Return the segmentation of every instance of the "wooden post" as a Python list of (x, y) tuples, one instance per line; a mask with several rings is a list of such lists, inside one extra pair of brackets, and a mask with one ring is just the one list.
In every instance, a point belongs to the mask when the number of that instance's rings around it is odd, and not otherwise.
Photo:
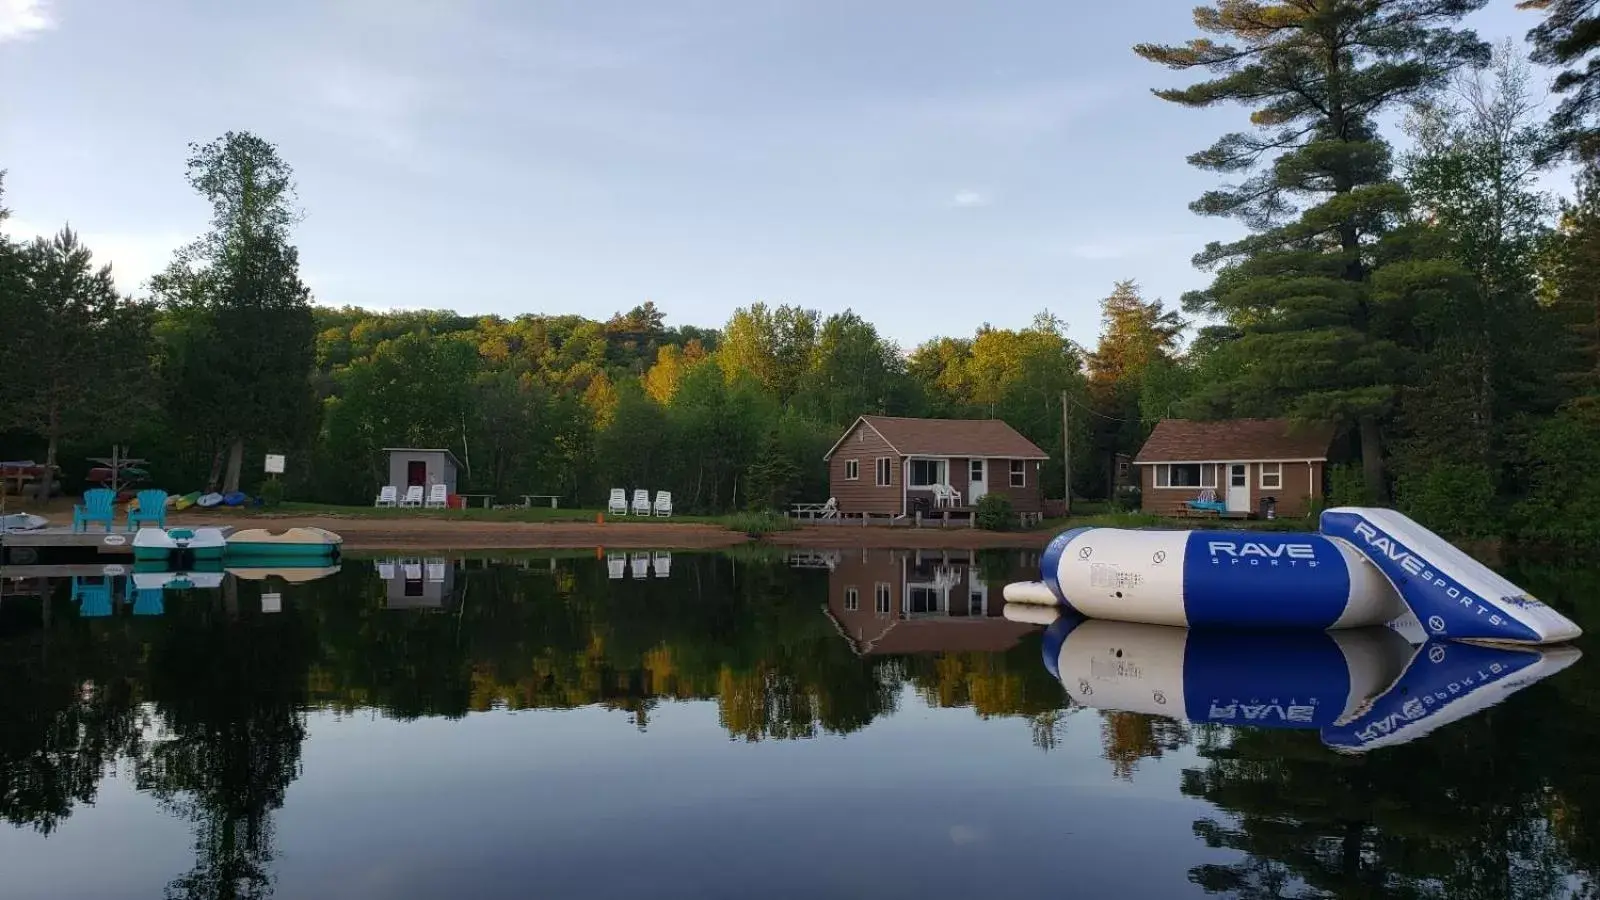
[(1067, 515), (1071, 515), (1071, 502), (1070, 425), (1068, 397), (1067, 391), (1063, 390), (1061, 394), (1062, 410), (1063, 456), (1064, 490), (1064, 510)]

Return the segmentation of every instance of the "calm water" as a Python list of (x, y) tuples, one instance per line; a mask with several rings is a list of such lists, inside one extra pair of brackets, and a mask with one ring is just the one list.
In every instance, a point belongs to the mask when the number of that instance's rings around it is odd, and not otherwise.
[[(697, 555), (351, 562), (319, 581), (236, 578), (165, 590), (126, 578), (0, 582), (0, 894), (8, 898), (193, 897), (974, 897), (1593, 897), (1600, 846), (1600, 655), (1500, 669), (1483, 691), (1457, 674), (1447, 686), (1390, 635), (1356, 635), (1336, 644), (1265, 638), (1205, 643), (1161, 630), (1073, 631), (1060, 654), (1041, 652), (1062, 635), (1001, 617), (1000, 586), (1029, 563), (1014, 556), (858, 551), (787, 558)], [(1526, 569), (1512, 575), (1591, 629), (1600, 573)], [(1418, 737), (1384, 710), (1456, 691), (1482, 709)], [(1361, 753), (1334, 752), (1352, 734), (1328, 723), (1347, 716), (1392, 725), (1403, 744)], [(1435, 652), (1481, 673), (1492, 663), (1450, 647)], [(1237, 728), (1190, 719), (1256, 720), (1273, 728)], [(1174, 719), (1119, 710), (1172, 708)]]

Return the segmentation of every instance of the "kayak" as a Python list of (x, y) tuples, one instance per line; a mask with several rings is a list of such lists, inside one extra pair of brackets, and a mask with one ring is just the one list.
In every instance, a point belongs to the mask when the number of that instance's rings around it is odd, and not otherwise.
[(175, 497), (173, 501), (174, 508), (178, 510), (183, 510), (195, 505), (202, 495), (199, 491)]
[(223, 495), (221, 501), (223, 505), (230, 507), (237, 507), (245, 505), (250, 498), (242, 492), (234, 491)]
[(223, 501), (223, 494), (213, 492), (201, 495), (195, 501), (195, 505), (202, 508), (213, 508), (219, 506)]

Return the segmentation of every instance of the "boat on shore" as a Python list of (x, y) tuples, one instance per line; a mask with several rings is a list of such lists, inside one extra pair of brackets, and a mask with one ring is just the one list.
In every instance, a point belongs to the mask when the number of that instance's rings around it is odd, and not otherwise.
[(198, 528), (175, 527), (164, 529), (157, 527), (145, 527), (139, 529), (132, 542), (135, 562), (148, 562), (163, 561), (176, 557), (186, 557), (193, 561), (219, 560), (223, 557), (227, 536), (223, 529), (202, 527)]
[(234, 532), (227, 537), (226, 551), (229, 560), (244, 558), (261, 559), (280, 566), (285, 564), (297, 566), (314, 565), (338, 558), (342, 545), (342, 537), (334, 532), (311, 526), (291, 528), (282, 532), (274, 532), (267, 529), (248, 529)]

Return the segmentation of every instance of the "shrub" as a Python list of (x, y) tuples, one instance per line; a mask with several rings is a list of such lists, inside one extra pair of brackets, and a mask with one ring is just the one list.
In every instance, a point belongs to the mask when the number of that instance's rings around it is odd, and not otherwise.
[(1540, 424), (1531, 437), (1528, 478), (1531, 488), (1530, 495), (1515, 509), (1520, 534), (1522, 538), (1572, 547), (1592, 547), (1600, 543), (1600, 518), (1595, 512), (1600, 506), (1600, 404), (1579, 402), (1566, 407), (1554, 417)]
[(1005, 531), (1010, 529), (1014, 522), (1012, 505), (1008, 497), (1002, 494), (988, 493), (979, 499), (974, 512), (977, 526), (986, 530), (997, 531)]
[(725, 523), (730, 530), (745, 532), (749, 537), (758, 538), (769, 533), (794, 530), (799, 526), (793, 519), (767, 511), (738, 513), (727, 517)]
[(1329, 506), (1367, 506), (1372, 505), (1370, 493), (1366, 484), (1362, 469), (1357, 465), (1346, 464), (1328, 467), (1328, 489), (1327, 498)]
[(260, 485), (257, 495), (264, 507), (275, 507), (282, 503), (284, 496), (284, 489), (282, 481), (278, 479), (269, 479)]
[(1114, 500), (1114, 505), (1117, 511), (1126, 512), (1136, 512), (1142, 508), (1142, 488), (1137, 485), (1126, 485), (1117, 490)]
[(1495, 491), (1491, 475), (1487, 467), (1480, 464), (1439, 462), (1420, 472), (1403, 476), (1397, 483), (1397, 499), (1399, 508), (1426, 526), (1448, 537), (1459, 538), (1479, 538), (1497, 535), (1494, 519)]

